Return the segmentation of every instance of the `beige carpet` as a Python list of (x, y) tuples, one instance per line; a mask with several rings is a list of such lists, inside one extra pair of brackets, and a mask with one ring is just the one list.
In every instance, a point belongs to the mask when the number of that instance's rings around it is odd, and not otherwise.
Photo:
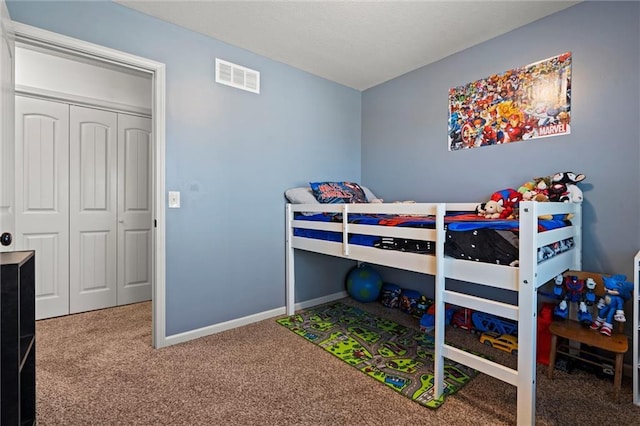
[[(516, 387), (481, 374), (456, 394), (448, 397), (444, 405), (436, 410), (425, 408), (372, 379), (271, 320), (261, 322), (159, 350), (151, 348), (151, 309), (150, 302), (41, 321), (37, 322), (37, 425), (418, 425), (491, 425), (516, 424)], [(631, 379), (624, 378), (620, 405), (611, 401), (611, 382), (583, 372), (557, 373), (555, 380), (547, 380), (545, 367), (538, 367), (537, 425), (631, 425), (640, 423), (640, 408), (632, 405)], [(514, 365), (516, 359), (505, 353), (485, 348), (467, 331), (449, 330), (446, 339), (486, 352), (507, 364)], [(345, 301), (414, 326), (416, 321), (396, 310), (390, 311), (377, 304), (361, 304), (345, 299)]]

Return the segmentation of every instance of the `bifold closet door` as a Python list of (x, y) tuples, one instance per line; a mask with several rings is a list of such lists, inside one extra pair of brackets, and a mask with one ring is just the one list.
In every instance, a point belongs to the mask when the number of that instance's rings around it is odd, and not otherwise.
[(147, 118), (22, 96), (16, 96), (16, 192), (16, 248), (20, 250), (36, 250), (36, 318), (41, 319), (149, 300), (152, 296), (152, 225), (151, 172), (153, 151), (151, 144), (151, 120)]
[(15, 106), (15, 149), (16, 161), (15, 166), (16, 239), (15, 243), (18, 250), (36, 250), (36, 318), (40, 319), (69, 314), (69, 200), (68, 196), (69, 174), (69, 145), (68, 141), (69, 105), (21, 96), (17, 96)]
[(70, 295), (70, 314), (114, 306), (117, 304), (116, 266), (117, 236), (117, 114), (109, 111), (70, 106), (69, 145), (70, 152), (69, 167), (70, 182), (69, 189), (69, 211), (70, 277), (69, 281)]
[(118, 283), (117, 304), (120, 305), (150, 300), (152, 296), (152, 242), (151, 175), (152, 170), (151, 119), (123, 114), (118, 114), (118, 256), (117, 279)]

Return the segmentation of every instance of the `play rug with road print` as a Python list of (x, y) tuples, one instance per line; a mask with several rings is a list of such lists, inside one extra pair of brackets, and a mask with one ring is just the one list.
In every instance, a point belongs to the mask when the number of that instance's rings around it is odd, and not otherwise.
[(429, 408), (438, 408), (444, 401), (444, 397), (454, 393), (478, 373), (474, 370), (461, 364), (445, 359), (445, 390), (440, 398), (433, 398), (434, 375), (433, 368), (434, 338), (423, 332), (374, 315), (361, 309), (340, 302), (336, 302), (311, 308), (277, 320), (277, 322), (307, 340), (325, 349), (345, 362), (407, 397)]

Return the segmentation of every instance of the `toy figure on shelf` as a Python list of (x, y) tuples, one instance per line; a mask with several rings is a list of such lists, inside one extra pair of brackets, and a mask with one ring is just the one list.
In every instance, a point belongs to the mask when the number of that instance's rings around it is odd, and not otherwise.
[(626, 319), (623, 308), (625, 302), (631, 298), (633, 290), (633, 283), (626, 282), (626, 275), (615, 275), (610, 277), (603, 276), (603, 281), (605, 289), (605, 295), (599, 301), (597, 305), (599, 310), (597, 318), (591, 325), (591, 329), (595, 330), (599, 329), (601, 334), (611, 337), (612, 331), (612, 326), (613, 320), (625, 323)]
[(587, 288), (587, 292), (585, 296), (585, 298), (587, 306), (591, 306), (595, 303), (596, 299), (595, 288), (596, 288), (596, 284), (593, 278), (587, 278), (585, 284)]
[[(591, 325), (592, 321), (592, 316), (587, 307), (587, 298), (584, 293), (585, 287), (585, 281), (580, 279), (576, 276), (566, 276), (558, 275), (555, 279), (554, 295), (563, 300), (554, 308), (554, 316), (561, 319), (566, 319), (569, 311), (569, 303), (576, 303), (578, 306), (578, 321), (587, 326)], [(594, 285), (591, 291), (595, 288), (595, 282), (591, 281)]]

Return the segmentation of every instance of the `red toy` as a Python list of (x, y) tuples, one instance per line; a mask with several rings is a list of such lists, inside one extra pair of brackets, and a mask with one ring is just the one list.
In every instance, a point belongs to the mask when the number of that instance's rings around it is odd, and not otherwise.
[(537, 351), (536, 358), (538, 363), (546, 365), (549, 365), (549, 356), (551, 340), (551, 334), (549, 330), (549, 326), (553, 320), (553, 313), (554, 305), (550, 303), (543, 303), (543, 306), (537, 320)]
[(484, 203), (477, 207), (478, 215), (486, 218), (497, 219), (508, 219), (515, 218), (517, 209), (520, 201), (522, 200), (522, 194), (519, 192), (511, 188), (507, 188), (496, 192), (492, 194), (491, 198), (488, 202)]
[(451, 321), (451, 325), (455, 328), (460, 328), (465, 330), (469, 330), (471, 333), (475, 333), (475, 329), (473, 326), (472, 316), (473, 310), (466, 308), (462, 308), (455, 312)]

